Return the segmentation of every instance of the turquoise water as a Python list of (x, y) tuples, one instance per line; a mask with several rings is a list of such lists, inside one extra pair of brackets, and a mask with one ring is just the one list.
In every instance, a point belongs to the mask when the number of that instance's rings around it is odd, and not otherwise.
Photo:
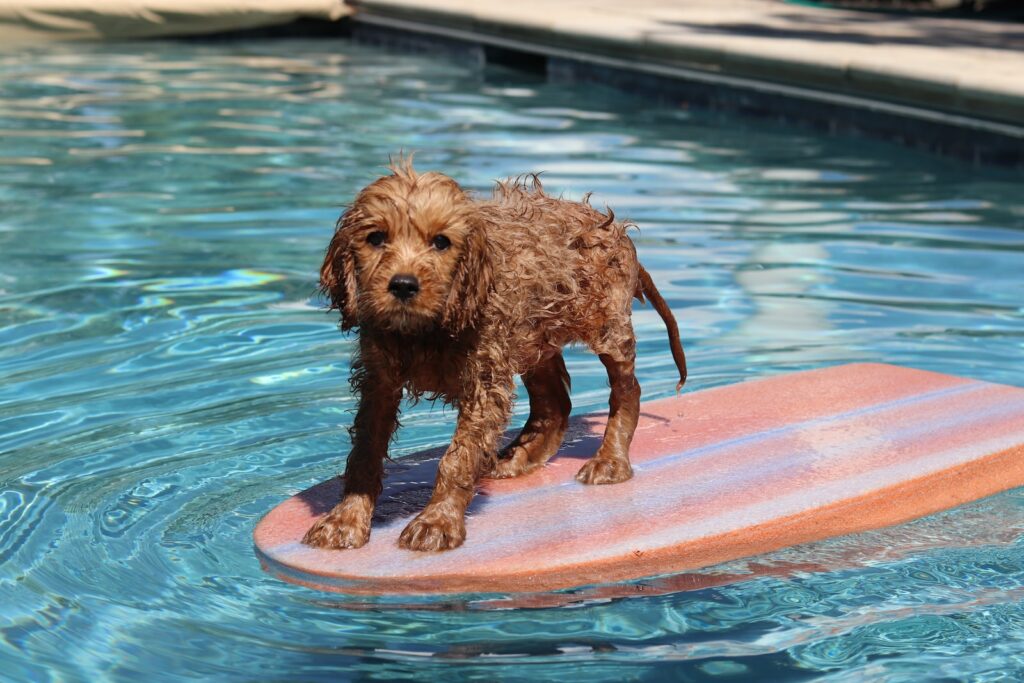
[[(341, 470), (352, 403), (346, 380), (350, 346), (316, 294), (316, 271), (341, 204), (379, 173), (388, 153), (417, 149), (420, 168), (440, 168), (480, 191), (500, 176), (544, 169), (547, 188), (576, 198), (587, 192), (638, 222), (637, 249), (680, 321), (691, 365), (691, 390), (844, 361), (886, 361), (1024, 386), (1024, 209), (1020, 178), (870, 142), (832, 137), (766, 123), (667, 108), (601, 87), (550, 85), (532, 77), (328, 41), (63, 46), (0, 56), (0, 677), (14, 681), (255, 680), (542, 680), (580, 675), (589, 680), (833, 680), (1018, 679), (1024, 671), (1024, 492), (1015, 491), (897, 528), (804, 546), (635, 588), (637, 597), (605, 600), (593, 592), (561, 593), (550, 608), (519, 608), (504, 595), (407, 601), (354, 599), (288, 585), (260, 571), (250, 535), (257, 518), (285, 497)], [(675, 379), (663, 329), (652, 309), (637, 308), (640, 378), (646, 398), (670, 395)], [(454, 418), (423, 403), (408, 410), (394, 452), (397, 457), (445, 442)], [(577, 413), (602, 409), (608, 396), (598, 359), (574, 350), (567, 355)]]

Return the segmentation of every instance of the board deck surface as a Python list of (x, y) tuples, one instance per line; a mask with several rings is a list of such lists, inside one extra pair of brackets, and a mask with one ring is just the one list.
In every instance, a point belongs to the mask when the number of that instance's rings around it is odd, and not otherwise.
[(448, 552), (422, 553), (398, 549), (397, 536), (429, 498), (442, 448), (403, 458), (389, 465), (369, 544), (356, 550), (316, 550), (300, 543), (305, 531), (337, 502), (342, 482), (337, 477), (295, 495), (271, 510), (253, 531), (258, 555), (266, 568), (286, 580), (325, 590), (372, 595), (536, 592), (613, 582), (696, 569), (809, 541), (896, 524), (1024, 484), (1024, 389), (883, 364), (852, 364), (759, 379), (644, 403), (631, 451), (635, 477), (617, 485), (587, 486), (574, 481), (575, 472), (599, 446), (605, 415), (575, 417), (560, 451), (544, 468), (516, 479), (482, 481), (466, 518), (466, 544)]

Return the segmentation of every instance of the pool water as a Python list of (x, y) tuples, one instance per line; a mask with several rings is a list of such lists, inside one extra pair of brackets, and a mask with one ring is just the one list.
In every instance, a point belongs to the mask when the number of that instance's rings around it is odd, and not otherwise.
[[(282, 582), (260, 570), (250, 538), (257, 519), (284, 498), (342, 470), (353, 399), (346, 381), (351, 346), (316, 293), (318, 266), (341, 205), (381, 171), (389, 153), (416, 150), (418, 167), (440, 169), (483, 192), (495, 178), (538, 169), (549, 189), (576, 199), (586, 192), (638, 223), (637, 250), (680, 321), (691, 367), (690, 390), (846, 361), (884, 361), (1024, 386), (1024, 201), (1020, 177), (853, 138), (833, 138), (781, 125), (671, 108), (599, 87), (550, 84), (535, 76), (329, 41), (68, 45), (0, 55), (0, 679), (16, 681), (253, 680), (540, 680), (578, 676), (591, 680), (831, 680), (1018, 679), (1024, 672), (1024, 491), (1013, 491), (900, 527), (793, 548), (668, 580), (669, 592), (609, 600), (597, 592), (562, 592), (549, 608), (524, 608), (507, 596), (374, 600), (321, 593)], [(639, 376), (646, 398), (670, 396), (676, 379), (663, 327), (652, 309), (638, 306)], [(446, 442), (454, 415), (422, 403), (407, 410), (394, 457)], [(567, 354), (576, 413), (602, 410), (607, 400), (606, 379), (597, 357), (576, 349)]]

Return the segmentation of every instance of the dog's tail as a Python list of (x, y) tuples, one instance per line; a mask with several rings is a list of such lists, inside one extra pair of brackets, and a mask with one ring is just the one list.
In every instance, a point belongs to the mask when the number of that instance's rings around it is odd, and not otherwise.
[(643, 303), (645, 294), (662, 319), (667, 329), (672, 355), (680, 374), (680, 379), (676, 387), (677, 391), (681, 390), (687, 378), (687, 369), (685, 355), (680, 339), (677, 323), (671, 310), (656, 287), (652, 279), (645, 269), (639, 265), (639, 290), (636, 296)]

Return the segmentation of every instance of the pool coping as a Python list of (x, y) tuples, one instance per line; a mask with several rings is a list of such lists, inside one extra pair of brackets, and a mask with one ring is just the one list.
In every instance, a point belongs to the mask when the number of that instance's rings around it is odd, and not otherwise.
[[(483, 10), (458, 12), (450, 8), (461, 0), (450, 0), (447, 7), (424, 6), (419, 0), (350, 0), (355, 12), (346, 19), (351, 39), (406, 50), (453, 54), (461, 60), (518, 65), (545, 73), (551, 81), (611, 84), (628, 92), (651, 96), (676, 106), (731, 111), (805, 125), (835, 133), (854, 133), (965, 160), (978, 164), (1024, 169), (1024, 95), (991, 87), (985, 96), (1000, 106), (988, 106), (983, 98), (965, 99), (957, 83), (938, 84), (895, 69), (851, 80), (848, 65), (811, 62), (799, 55), (764, 57), (740, 50), (714, 54), (679, 39), (668, 45), (639, 40), (635, 31), (611, 32), (606, 25), (584, 24), (568, 32), (511, 12), (496, 15)], [(994, 115), (978, 117), (978, 110)]]

